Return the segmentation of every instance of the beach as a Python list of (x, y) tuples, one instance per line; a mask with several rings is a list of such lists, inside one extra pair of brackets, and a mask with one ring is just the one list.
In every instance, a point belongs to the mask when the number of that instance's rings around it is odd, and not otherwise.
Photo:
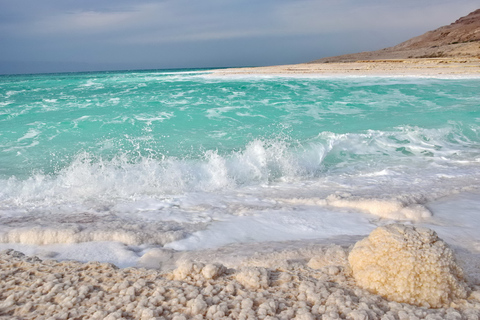
[(216, 75), (244, 75), (248, 74), (255, 75), (322, 75), (327, 76), (331, 75), (346, 76), (408, 76), (431, 77), (480, 76), (480, 58), (462, 58), (399, 59), (369, 60), (361, 60), (354, 62), (311, 63), (250, 68), (233, 68), (225, 70), (219, 70), (214, 73)]
[[(480, 259), (469, 254), (457, 254), (458, 262), (465, 268), (468, 281), (468, 290), (464, 299), (455, 299), (447, 304), (433, 308), (391, 301), (359, 287), (353, 278), (348, 259), (352, 246), (328, 244), (312, 244), (305, 243), (304, 247), (255, 255), (232, 267), (206, 260), (207, 252), (199, 252), (195, 261), (189, 259), (177, 261), (178, 268), (168, 272), (142, 268), (118, 268), (111, 264), (95, 262), (82, 263), (73, 261), (41, 260), (35, 257), (29, 257), (12, 250), (0, 252), (1, 319), (7, 319), (333, 319), (478, 319), (480, 315), (480, 279), (476, 273), (480, 264)], [(224, 253), (235, 256), (235, 251), (226, 249)]]
[[(12, 158), (2, 175), (2, 249), (15, 248), (0, 253), (0, 319), (438, 319), (480, 319), (480, 239), (476, 233), (480, 173), (478, 147), (478, 95), (474, 96), (480, 74), (480, 60), (437, 58), (289, 65), (268, 67), (172, 72), (166, 71), (124, 75), (83, 75), (74, 90), (98, 90), (53, 101), (66, 92), (65, 86), (42, 100), (41, 109), (59, 113), (56, 103), (86, 101), (74, 116), (61, 115), (50, 124), (47, 120), (30, 120), (24, 132), (12, 131), (12, 138), (5, 138), (4, 153)], [(432, 228), (450, 245), (464, 274), (465, 294), (434, 307), (392, 301), (357, 285), (348, 257), (356, 244), (376, 228), (393, 223)], [(161, 102), (189, 100), (183, 104), (204, 107), (206, 116), (217, 121), (203, 133), (202, 127), (175, 111), (137, 111), (134, 119), (125, 112), (104, 120), (96, 108), (117, 106), (135, 88), (143, 98), (146, 83), (168, 81), (170, 88), (148, 92), (149, 97), (171, 90)], [(93, 126), (109, 138), (96, 142), (97, 131), (79, 142), (71, 154), (67, 152), (71, 140)], [(290, 127), (268, 122), (277, 116), (244, 106), (256, 103), (262, 106), (287, 106), (278, 112), (278, 123), (290, 123)], [(317, 97), (333, 101), (323, 113), (295, 107), (313, 104)], [(62, 157), (41, 153), (63, 133)], [(115, 96), (102, 97), (113, 76), (116, 84), (128, 79)], [(172, 131), (148, 138), (150, 133), (177, 119)], [(370, 125), (390, 116), (399, 122), (374, 128)], [(282, 96), (256, 96), (257, 89), (272, 93), (282, 85)], [(10, 89), (7, 100), (23, 95), (28, 89)], [(239, 134), (230, 136), (218, 123), (229, 123)], [(311, 100), (292, 100), (303, 90), (308, 90)], [(195, 129), (183, 136), (179, 133), (182, 122)], [(441, 107), (447, 114), (436, 122), (432, 119)], [(197, 101), (182, 92), (202, 92)], [(397, 110), (397, 101), (405, 101), (405, 110)], [(417, 114), (407, 113), (417, 105), (423, 106)], [(196, 84), (173, 93), (175, 86)], [(428, 88), (417, 94), (415, 89), (424, 85), (424, 78)], [(24, 168), (33, 164), (39, 167), (32, 173)], [(434, 107), (427, 93), (436, 92)], [(302, 82), (275, 83), (279, 78)], [(121, 123), (123, 131), (107, 131)], [(98, 256), (103, 262), (86, 262)], [(199, 86), (210, 86), (204, 95)], [(238, 105), (227, 104), (240, 97)], [(359, 117), (349, 124), (352, 113)], [(313, 119), (296, 118), (297, 113)], [(257, 79), (274, 79), (267, 84)], [(199, 152), (190, 146), (202, 145)], [(376, 98), (368, 98), (375, 88)], [(376, 121), (373, 114), (383, 112)], [(362, 124), (358, 119), (373, 119)], [(345, 95), (333, 96), (345, 89)], [(431, 107), (431, 113), (419, 113)], [(453, 86), (460, 91), (446, 91)], [(211, 99), (221, 99), (212, 106)]]

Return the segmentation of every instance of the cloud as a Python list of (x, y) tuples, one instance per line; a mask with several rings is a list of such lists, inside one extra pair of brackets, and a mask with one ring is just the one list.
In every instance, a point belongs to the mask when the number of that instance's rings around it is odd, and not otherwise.
[[(138, 61), (159, 61), (165, 65), (180, 64), (216, 65), (219, 60), (237, 65), (261, 63), (268, 61), (291, 63), (312, 60), (327, 55), (377, 49), (394, 44), (455, 20), (478, 7), (478, 0), (402, 0), (261, 0), (80, 0), (0, 0), (0, 61), (72, 61), (92, 63), (116, 62), (135, 66)], [(236, 61), (223, 56), (235, 57)]]
[(104, 37), (108, 43), (140, 44), (191, 41), (199, 41), (270, 35), (275, 33), (276, 24), (270, 12), (272, 6), (260, 5), (248, 6), (245, 0), (233, 0), (227, 1), (207, 0), (202, 2), (187, 0), (135, 3), (128, 6), (123, 5), (119, 7), (111, 6), (108, 10), (103, 7), (89, 7), (79, 8), (75, 6), (56, 8), (50, 11), (43, 8), (41, 15), (35, 15), (28, 12), (23, 12), (23, 17), (29, 16), (29, 19), (18, 19), (23, 20), (21, 25), (9, 23), (3, 24), (3, 28), (9, 27), (8, 32), (19, 37), (74, 37), (91, 36), (95, 39)]
[[(9, 17), (0, 24), (0, 30), (19, 36), (71, 37), (92, 35), (96, 38), (107, 36), (106, 41), (124, 43), (160, 43), (186, 41), (198, 41), (265, 36), (322, 34), (346, 32), (357, 32), (361, 30), (403, 28), (409, 29), (420, 28), (433, 25), (438, 26), (438, 20), (451, 21), (452, 11), (465, 13), (465, 8), (472, 7), (472, 0), (460, 0), (455, 2), (426, 0), (419, 4), (417, 0), (393, 1), (380, 1), (370, 0), (359, 2), (355, 0), (300, 0), (292, 1), (210, 0), (196, 1), (190, 0), (140, 1), (125, 0), (91, 1), (56, 0), (38, 1), (17, 0), (18, 6), (12, 6), (10, 1), (0, 0), (0, 5), (10, 4), (3, 10), (2, 17)], [(20, 10), (22, 1), (25, 6)]]
[(277, 8), (278, 19), (283, 21), (285, 32), (300, 34), (341, 32), (346, 31), (353, 32), (357, 31), (381, 29), (388, 31), (398, 28), (411, 29), (421, 29), (436, 28), (446, 23), (453, 22), (451, 18), (457, 18), (467, 13), (474, 8), (472, 1), (465, 1), (459, 0), (454, 3), (450, 1), (429, 0), (420, 2), (416, 0), (390, 1), (382, 1), (368, 0), (364, 1), (350, 0), (325, 1), (309, 0), (298, 0), (285, 3)]
[(68, 34), (72, 35), (86, 33), (98, 32), (102, 33), (108, 30), (115, 30), (133, 16), (133, 8), (129, 10), (116, 8), (112, 8), (109, 10), (102, 8), (93, 8), (89, 9), (89, 7), (79, 8), (75, 6), (69, 7), (62, 6), (50, 8), (50, 6), (42, 7), (37, 10), (22, 10), (24, 11), (13, 10), (13, 16), (18, 17), (0, 25), (8, 29), (14, 34), (18, 36), (42, 36), (40, 35), (52, 36)]
[(40, 20), (32, 24), (29, 33), (36, 36), (41, 35), (70, 35), (82, 34), (103, 33), (118, 29), (132, 18), (132, 13), (124, 12), (108, 12), (86, 11), (59, 15)]

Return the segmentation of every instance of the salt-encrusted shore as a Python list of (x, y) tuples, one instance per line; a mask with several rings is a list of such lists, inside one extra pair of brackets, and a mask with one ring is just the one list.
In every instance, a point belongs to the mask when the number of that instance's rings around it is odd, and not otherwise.
[(216, 70), (211, 74), (214, 76), (237, 75), (291, 75), (289, 76), (302, 75), (335, 76), (402, 76), (425, 77), (449, 77), (464, 76), (480, 77), (480, 58), (425, 58), (421, 59), (400, 59), (378, 60), (368, 60), (353, 62), (331, 63), (307, 63), (291, 65), (284, 65), (263, 67), (245, 68), (236, 68)]
[[(470, 254), (457, 254), (459, 265), (465, 269), (466, 277), (459, 271), (455, 261), (449, 255), (449, 248), (439, 244), (435, 234), (427, 230), (408, 238), (404, 247), (403, 233), (413, 232), (414, 228), (395, 224), (393, 233), (385, 239), (385, 232), (390, 232), (388, 228), (379, 228), (380, 233), (372, 234), (367, 242), (362, 241), (356, 246), (318, 245), (299, 250), (280, 252), (244, 260), (236, 266), (228, 267), (219, 263), (183, 260), (175, 270), (164, 272), (155, 269), (133, 268), (120, 269), (109, 263), (42, 260), (11, 250), (0, 253), (0, 319), (265, 319), (439, 319), (480, 319), (480, 283), (476, 274), (479, 260)], [(392, 264), (391, 272), (413, 275), (414, 285), (404, 289), (402, 281), (389, 283), (385, 287), (399, 297), (409, 299), (413, 304), (390, 301), (361, 288), (356, 280), (366, 272), (378, 280), (381, 286), (385, 279), (376, 276), (382, 263)], [(372, 273), (358, 259), (359, 255), (373, 261), (387, 252), (400, 255), (392, 256), (390, 260), (381, 258)], [(376, 250), (370, 259), (363, 251), (376, 240), (377, 246), (387, 242), (386, 250)], [(438, 308), (428, 308), (432, 298), (440, 297)], [(416, 274), (426, 273), (428, 284), (422, 283), (422, 276), (416, 278)], [(427, 287), (431, 287), (432, 295), (422, 296)], [(419, 264), (406, 268), (414, 259), (420, 259)], [(452, 275), (458, 283), (451, 282), (448, 270), (452, 270)], [(433, 251), (441, 254), (440, 260), (431, 255)], [(363, 270), (357, 275), (350, 265)], [(417, 287), (420, 296), (410, 295)], [(349, 257), (351, 250), (357, 250), (356, 256)], [(444, 280), (435, 281), (435, 273), (439, 278), (447, 276)], [(440, 284), (452, 288), (451, 292), (445, 290)], [(417, 250), (415, 254), (407, 254), (412, 250)]]

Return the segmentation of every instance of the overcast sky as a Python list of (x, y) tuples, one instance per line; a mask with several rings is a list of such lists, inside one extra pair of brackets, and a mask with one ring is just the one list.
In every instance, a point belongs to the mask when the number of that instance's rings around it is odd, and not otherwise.
[(306, 62), (328, 56), (380, 49), (393, 45), (443, 25), (448, 24), (480, 7), (479, 0), (285, 0), (41, 0), (0, 0), (0, 73), (17, 73), (98, 70), (244, 66), (255, 66)]

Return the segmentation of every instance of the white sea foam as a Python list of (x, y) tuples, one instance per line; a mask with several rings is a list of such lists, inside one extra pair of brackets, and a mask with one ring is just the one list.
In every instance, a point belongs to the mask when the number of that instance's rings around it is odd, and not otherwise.
[(364, 215), (345, 212), (332, 211), (321, 207), (311, 208), (294, 209), (294, 211), (282, 209), (276, 210), (264, 210), (260, 213), (249, 216), (236, 216), (226, 217), (220, 221), (211, 224), (207, 229), (198, 231), (186, 238), (168, 244), (164, 247), (179, 250), (195, 250), (212, 248), (238, 242), (243, 243), (249, 242), (254, 243), (269, 241), (282, 241), (304, 239), (329, 238), (339, 235), (348, 236), (369, 233), (373, 227), (368, 223), (368, 217)]
[[(278, 183), (301, 183), (306, 180), (317, 181), (327, 179), (356, 186), (375, 178), (377, 184), (387, 183), (394, 176), (397, 190), (401, 185), (411, 179), (408, 189), (420, 191), (423, 186), (429, 185), (428, 179), (442, 179), (442, 185), (448, 180), (458, 180), (468, 185), (479, 179), (477, 164), (480, 157), (474, 142), (450, 129), (423, 129), (412, 127), (404, 127), (395, 132), (369, 131), (365, 133), (351, 134), (321, 133), (315, 140), (301, 145), (279, 139), (271, 140), (254, 140), (247, 144), (244, 149), (225, 154), (214, 150), (206, 150), (201, 158), (179, 158), (163, 156), (139, 156), (127, 153), (118, 155), (112, 159), (105, 159), (86, 152), (80, 154), (66, 167), (53, 174), (34, 173), (27, 179), (12, 177), (0, 181), (2, 188), (0, 199), (4, 206), (25, 206), (30, 207), (81, 204), (86, 201), (105, 202), (131, 201), (143, 197), (161, 197), (190, 192), (209, 192)], [(42, 132), (32, 128), (20, 140), (36, 139)], [(353, 206), (351, 199), (333, 202), (338, 206), (347, 207), (346, 201)], [(115, 146), (111, 142), (102, 144), (103, 148), (111, 149)], [(348, 177), (358, 179), (358, 184), (353, 180), (347, 182)], [(410, 205), (396, 205), (406, 209)], [(449, 189), (448, 183), (443, 189)]]
[(25, 135), (18, 139), (17, 138), (17, 142), (19, 142), (26, 139), (32, 139), (38, 136), (41, 132), (39, 130), (33, 129), (29, 129), (29, 130)]
[(98, 82), (97, 83), (98, 79), (90, 79), (85, 82), (85, 83), (80, 85), (80, 87), (95, 87), (96, 89), (100, 89), (104, 88), (104, 85)]
[(13, 103), (13, 101), (1, 101), (0, 103), (0, 107), (5, 107)]
[(172, 112), (159, 112), (154, 115), (146, 114), (139, 114), (134, 116), (136, 120), (143, 121), (150, 123), (154, 121), (157, 121), (162, 122), (171, 118), (174, 116)]
[[(475, 144), (452, 125), (449, 129), (429, 129), (402, 127), (390, 132), (374, 131), (345, 134), (325, 132), (308, 142), (301, 144), (283, 139), (253, 139), (243, 149), (224, 153), (214, 150), (206, 150), (201, 157), (181, 158), (162, 156), (134, 156), (127, 152), (108, 159), (85, 152), (80, 154), (67, 166), (51, 174), (38, 172), (25, 179), (14, 177), (0, 180), (1, 225), (0, 242), (32, 247), (35, 252), (48, 247), (60, 257), (69, 258), (68, 250), (72, 250), (72, 257), (77, 258), (73, 248), (82, 243), (121, 243), (126, 247), (104, 260), (127, 265), (140, 258), (132, 258), (128, 264), (121, 258), (139, 246), (165, 246), (177, 250), (205, 249), (238, 242), (279, 241), (354, 236), (369, 233), (376, 225), (395, 220), (405, 220), (437, 228), (442, 237), (455, 240), (455, 234), (461, 235), (466, 225), (477, 226), (474, 206), (464, 209), (465, 218), (450, 224), (444, 220), (455, 208), (442, 215), (442, 209), (429, 205), (438, 198), (478, 185), (480, 174), (477, 160), (479, 156)], [(472, 250), (480, 250), (480, 238), (473, 233), (456, 243)], [(459, 159), (463, 163), (451, 165)], [(32, 139), (38, 136), (31, 132)]]
[(5, 98), (9, 98), (16, 95), (20, 93), (23, 93), (27, 91), (25, 90), (10, 90), (5, 93)]

